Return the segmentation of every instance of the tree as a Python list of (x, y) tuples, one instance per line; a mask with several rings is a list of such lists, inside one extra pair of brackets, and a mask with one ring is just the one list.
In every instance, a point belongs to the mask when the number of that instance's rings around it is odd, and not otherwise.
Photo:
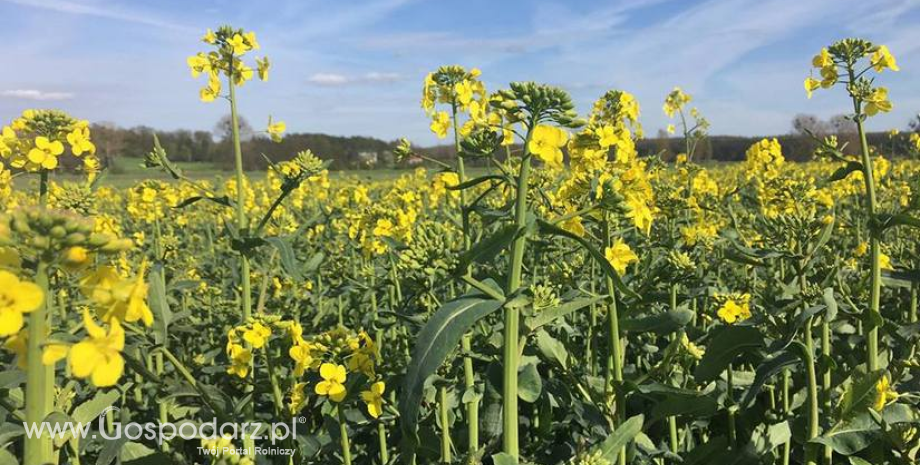
[[(222, 117), (215, 126), (214, 132), (220, 141), (230, 141), (232, 136), (232, 118), (229, 114)], [(250, 140), (254, 137), (255, 133), (253, 128), (244, 117), (240, 116), (238, 117), (240, 140), (244, 142)]]
[(910, 121), (908, 126), (912, 132), (920, 132), (920, 113), (919, 113), (913, 117)]
[(828, 124), (819, 119), (817, 116), (809, 114), (797, 114), (793, 119), (792, 124), (793, 130), (793, 134), (800, 135), (805, 135), (809, 132), (818, 137), (823, 137), (829, 133), (831, 129)]
[(842, 114), (839, 114), (832, 117), (829, 121), (830, 126), (833, 128), (833, 132), (838, 135), (844, 135), (853, 134), (857, 132), (856, 124), (850, 116)]

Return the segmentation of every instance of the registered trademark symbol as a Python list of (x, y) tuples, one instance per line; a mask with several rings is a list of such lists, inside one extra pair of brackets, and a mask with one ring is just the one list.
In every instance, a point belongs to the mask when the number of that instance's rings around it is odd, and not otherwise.
[(297, 422), (301, 424), (305, 424), (307, 421), (306, 417), (302, 416), (301, 416), (297, 418)]

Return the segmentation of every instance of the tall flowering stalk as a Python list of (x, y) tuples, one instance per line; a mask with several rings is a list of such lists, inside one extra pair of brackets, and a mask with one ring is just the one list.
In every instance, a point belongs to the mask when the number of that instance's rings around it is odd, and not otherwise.
[[(577, 119), (573, 104), (568, 94), (560, 89), (531, 82), (511, 83), (509, 90), (499, 91), (490, 101), (491, 105), (505, 114), (509, 122), (520, 122), (525, 130), (523, 137), (524, 147), (517, 174), (513, 214), (513, 223), (519, 232), (527, 226), (529, 188), (532, 158), (536, 157), (550, 167), (561, 167), (563, 158), (561, 149), (568, 140), (568, 134), (564, 129), (551, 125), (552, 123), (564, 127), (578, 127), (585, 123)], [(516, 306), (504, 308), (503, 361), (503, 452), (515, 460), (519, 459), (518, 410), (518, 372), (521, 353), (519, 345), (520, 335), (520, 309)], [(518, 234), (511, 245), (511, 254), (507, 276), (506, 295), (512, 295), (520, 290), (523, 283), (523, 264), (527, 241), (526, 234)]]
[[(203, 43), (213, 46), (214, 50), (207, 53), (201, 52), (188, 58), (187, 63), (194, 78), (204, 73), (208, 78), (208, 84), (200, 90), (200, 99), (204, 102), (211, 102), (221, 95), (224, 77), (229, 89), (227, 97), (230, 105), (232, 141), (234, 151), (236, 199), (235, 203), (236, 217), (236, 226), (240, 235), (248, 235), (249, 223), (246, 212), (247, 199), (246, 194), (247, 184), (243, 166), (236, 89), (254, 77), (254, 70), (243, 61), (243, 57), (249, 52), (260, 48), (254, 32), (247, 32), (227, 26), (222, 26), (215, 32), (209, 29), (202, 38)], [(239, 258), (241, 294), (240, 299), (241, 322), (248, 322), (252, 316), (252, 294), (250, 260), (246, 250), (242, 250)], [(267, 58), (256, 58), (258, 78), (264, 81), (268, 79), (269, 63)], [(244, 446), (249, 450), (253, 445), (251, 438), (244, 438)], [(281, 128), (270, 123), (272, 137)], [(247, 420), (252, 418), (252, 404), (248, 405)], [(247, 364), (252, 367), (253, 362), (250, 356)], [(251, 350), (251, 346), (247, 343), (246, 350)], [(251, 385), (246, 388), (251, 391)]]
[[(857, 166), (861, 172), (865, 186), (865, 209), (869, 227), (870, 271), (870, 292), (867, 322), (870, 326), (866, 335), (867, 369), (871, 372), (879, 369), (878, 354), (878, 323), (880, 316), (881, 271), (881, 250), (880, 231), (876, 227), (878, 207), (875, 173), (864, 126), (865, 120), (880, 113), (889, 112), (893, 107), (888, 98), (888, 88), (875, 86), (874, 79), (866, 76), (870, 70), (880, 74), (886, 70), (899, 71), (896, 60), (886, 46), (874, 44), (863, 39), (844, 39), (820, 51), (812, 60), (812, 66), (819, 70), (821, 79), (810, 77), (805, 80), (804, 86), (809, 99), (815, 90), (830, 88), (838, 84), (844, 84), (853, 104), (853, 118), (860, 141), (860, 157)], [(839, 161), (849, 161), (835, 145), (825, 144), (823, 151)]]
[[(607, 340), (609, 349), (605, 374), (605, 391), (613, 405), (613, 417), (617, 425), (625, 419), (625, 400), (617, 394), (622, 385), (624, 360), (616, 281), (626, 273), (628, 266), (640, 260), (623, 238), (613, 234), (613, 229), (619, 226), (621, 220), (643, 234), (650, 234), (655, 208), (652, 188), (647, 176), (645, 162), (638, 159), (635, 142), (643, 133), (639, 121), (639, 104), (631, 93), (612, 89), (595, 102), (587, 125), (573, 137), (567, 146), (571, 157), (571, 172), (559, 189), (559, 198), (572, 213), (560, 224), (576, 236), (586, 236), (581, 216), (593, 218), (600, 223), (602, 245), (608, 268), (614, 273), (606, 272), (604, 281), (608, 296)], [(625, 448), (621, 448), (617, 454), (619, 464), (626, 462)]]
[[(0, 131), (0, 158), (16, 169), (39, 175), (39, 192), (38, 205), (43, 210), (48, 205), (49, 174), (59, 166), (59, 159), (66, 156), (82, 159), (83, 168), (89, 175), (90, 180), (96, 176), (99, 166), (87, 121), (75, 119), (60, 110), (27, 110)], [(22, 359), (27, 360), (26, 403), (25, 421), (31, 425), (39, 425), (51, 412), (54, 406), (55, 366), (42, 356), (50, 330), (53, 326), (53, 299), (43, 297), (53, 295), (50, 280), (56, 257), (50, 255), (51, 233), (46, 226), (36, 245), (40, 248), (33, 272), (35, 283), (25, 282), (12, 286), (19, 289), (12, 302), (20, 302), (16, 313), (4, 314), (3, 319), (7, 320), (11, 314), (19, 316), (3, 323), (7, 330), (22, 323), (22, 313), (30, 313), (28, 330), (17, 336), (25, 349)], [(44, 463), (55, 460), (52, 438), (45, 436), (33, 436), (25, 439), (25, 461), (26, 465)], [(18, 233), (35, 232), (24, 216), (20, 221), (7, 225), (19, 229)], [(87, 248), (78, 248), (79, 255), (84, 256)], [(14, 332), (2, 331), (8, 335), (19, 332), (17, 327)], [(36, 305), (21, 303), (23, 298)], [(16, 275), (9, 275), (7, 281), (16, 279)], [(37, 221), (38, 216), (31, 216), (30, 220)], [(41, 293), (31, 292), (37, 288)], [(60, 229), (54, 232), (60, 236)]]
[[(467, 71), (459, 66), (445, 66), (426, 76), (423, 90), (422, 107), (432, 118), (430, 129), (440, 138), (446, 137), (450, 126), (453, 130), (454, 144), (456, 155), (456, 184), (463, 184), (467, 179), (465, 164), (460, 145), (461, 132), (470, 132), (467, 124), (461, 131), (458, 121), (461, 112), (470, 112), (470, 122), (475, 122), (486, 109), (485, 99), (486, 95), (484, 85), (478, 79), (480, 72), (477, 68)], [(469, 453), (475, 452), (479, 446), (479, 400), (474, 397), (467, 405), (467, 426)], [(475, 375), (470, 354), (471, 348), (471, 334), (465, 334), (461, 341), (461, 348), (467, 354), (464, 358), (464, 385), (467, 390), (475, 390)], [(459, 208), (462, 220), (463, 252), (470, 249), (472, 233), (470, 229), (469, 216), (466, 211), (467, 201), (466, 189), (460, 189), (459, 194)], [(442, 419), (444, 431), (443, 458), (446, 463), (450, 461), (449, 433), (445, 414)], [(449, 104), (450, 113), (436, 111), (436, 103)], [(441, 397), (446, 399), (446, 389), (442, 387)], [(447, 409), (442, 398), (442, 410)], [(468, 267), (464, 272), (469, 275), (471, 271)]]

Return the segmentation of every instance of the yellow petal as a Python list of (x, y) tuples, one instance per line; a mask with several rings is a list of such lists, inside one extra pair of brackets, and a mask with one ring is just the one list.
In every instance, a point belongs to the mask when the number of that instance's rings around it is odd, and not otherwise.
[(68, 355), (70, 348), (68, 345), (60, 343), (50, 343), (44, 347), (42, 358), (42, 363), (45, 365), (52, 365), (63, 359)]
[(86, 378), (92, 374), (99, 364), (104, 363), (104, 356), (91, 341), (85, 340), (72, 347), (68, 359), (73, 375), (79, 378)]
[(9, 336), (17, 333), (22, 327), (24, 323), (22, 313), (9, 308), (0, 308), (0, 336)]
[(115, 385), (118, 381), (122, 374), (124, 369), (124, 360), (121, 355), (116, 353), (104, 359), (96, 368), (92, 374), (92, 383), (97, 387), (106, 387)]
[(38, 285), (28, 282), (19, 282), (12, 308), (17, 311), (23, 313), (28, 313), (36, 309), (44, 303), (44, 293)]

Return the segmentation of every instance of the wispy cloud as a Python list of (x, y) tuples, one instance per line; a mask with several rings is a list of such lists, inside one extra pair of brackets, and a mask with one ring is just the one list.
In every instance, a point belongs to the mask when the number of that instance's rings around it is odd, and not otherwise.
[(316, 73), (307, 78), (308, 83), (321, 86), (342, 86), (360, 84), (390, 83), (399, 81), (403, 79), (402, 75), (397, 73), (381, 72), (370, 72), (362, 75), (353, 76), (336, 73)]
[(11, 4), (68, 14), (90, 16), (150, 26), (165, 29), (187, 32), (195, 31), (194, 29), (163, 19), (158, 18), (148, 12), (132, 11), (119, 6), (109, 5), (99, 6), (63, 0), (0, 0)]
[(26, 100), (43, 101), (53, 101), (68, 100), (74, 97), (74, 93), (62, 92), (48, 92), (32, 89), (17, 89), (15, 90), (8, 90), (0, 91), (0, 97)]

